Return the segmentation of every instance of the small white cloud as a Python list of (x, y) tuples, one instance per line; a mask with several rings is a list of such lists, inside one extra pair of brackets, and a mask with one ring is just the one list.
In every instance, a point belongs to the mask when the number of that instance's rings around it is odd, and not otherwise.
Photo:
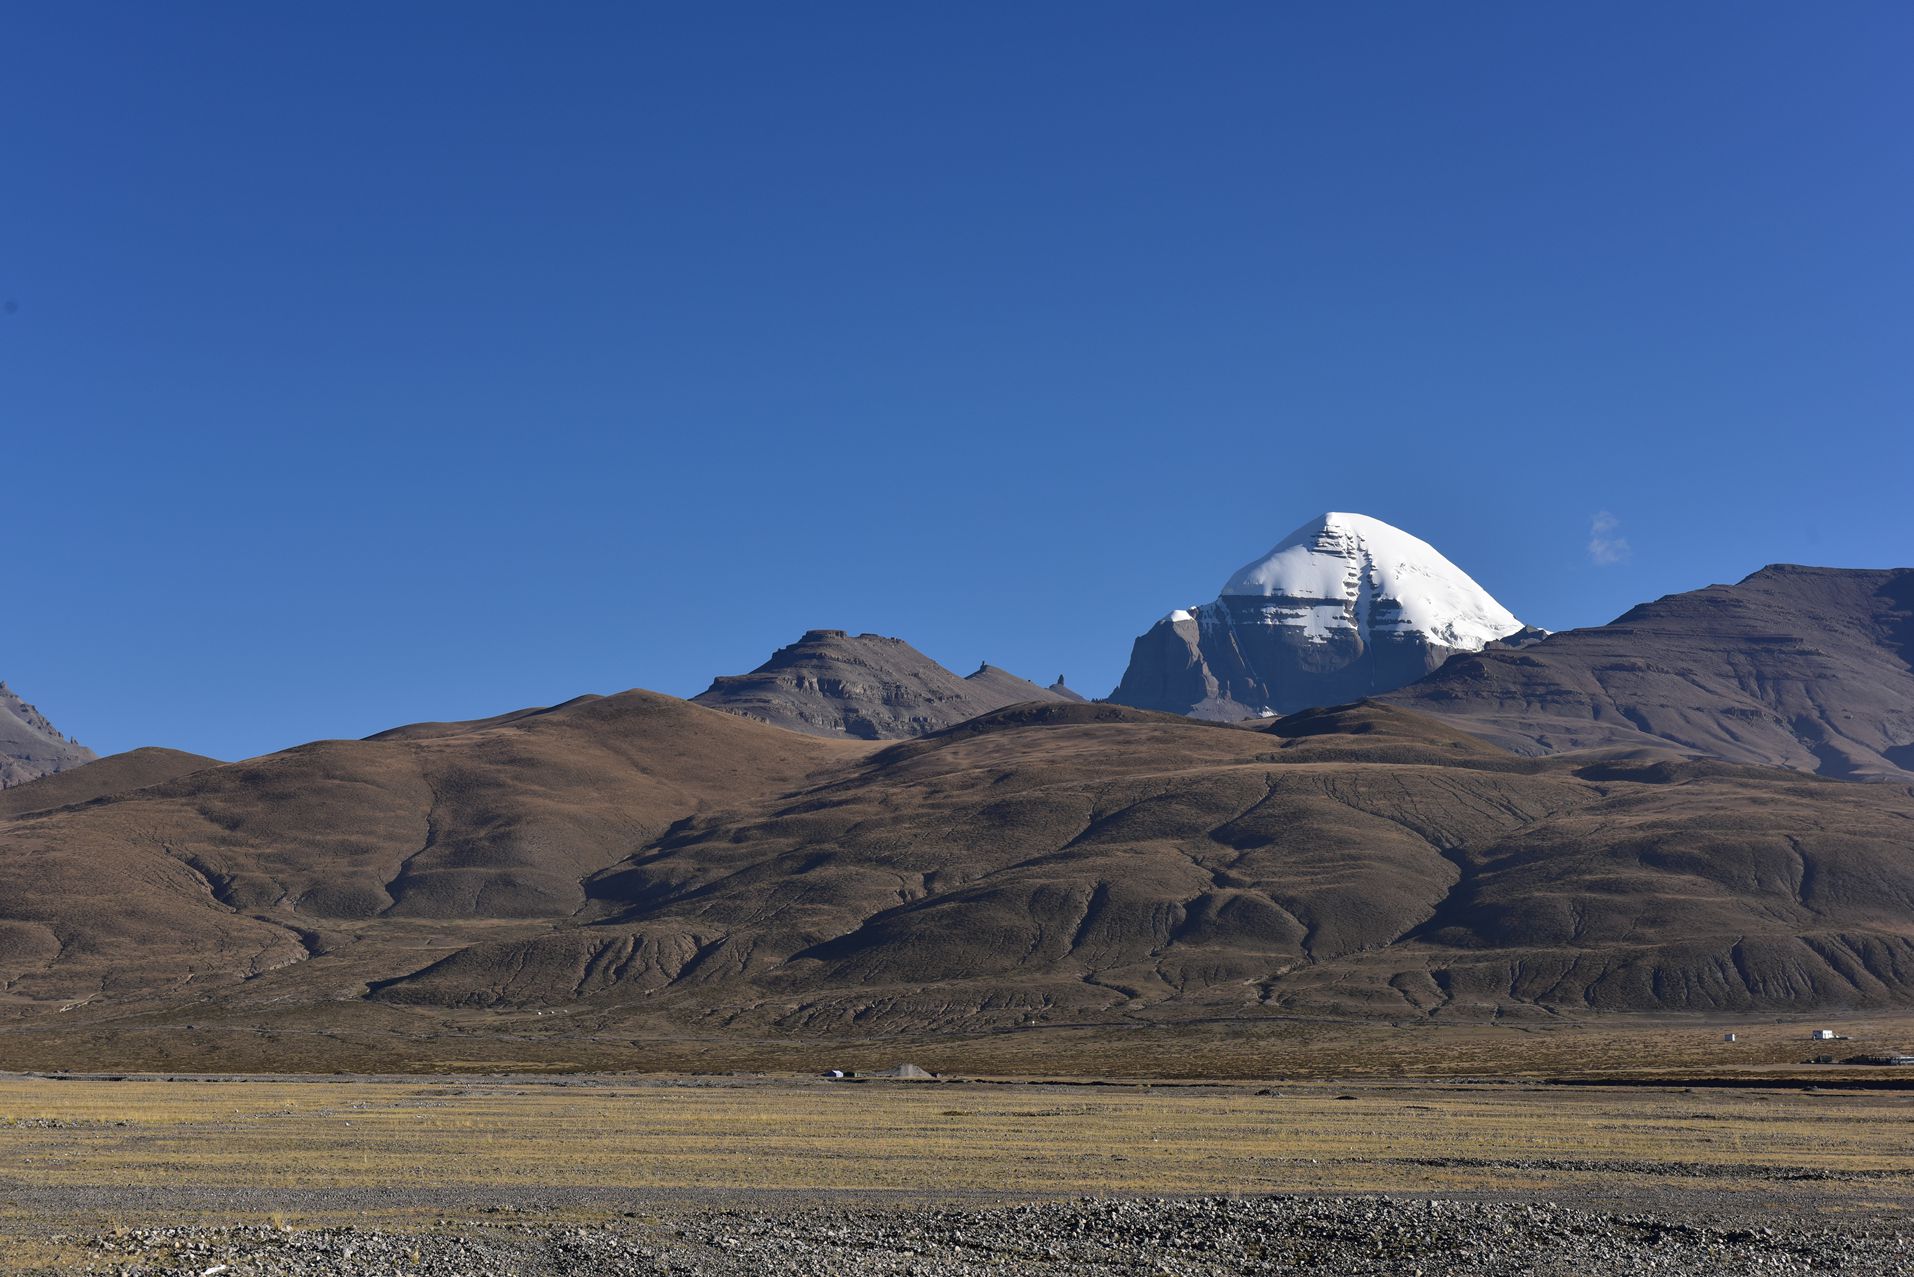
[(1591, 519), (1589, 539), (1587, 549), (1591, 562), (1598, 566), (1610, 566), (1624, 561), (1630, 556), (1630, 545), (1626, 538), (1619, 535), (1620, 521), (1611, 513), (1605, 510), (1596, 513)]

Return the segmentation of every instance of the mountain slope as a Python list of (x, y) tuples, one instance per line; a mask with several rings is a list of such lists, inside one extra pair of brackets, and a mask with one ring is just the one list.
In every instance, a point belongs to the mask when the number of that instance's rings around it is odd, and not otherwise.
[(1019, 701), (1070, 699), (1074, 693), (1047, 689), (987, 664), (966, 679), (955, 674), (901, 640), (867, 633), (853, 637), (839, 630), (812, 630), (749, 674), (720, 677), (693, 702), (802, 732), (867, 740), (904, 739), (924, 735)]
[(1458, 657), (1428, 678), (1385, 697), (1392, 703), (1446, 717), (1479, 735), (1525, 754), (1591, 748), (1660, 750), (1796, 769), (1844, 779), (1914, 779), (1914, 570), (1850, 570), (1779, 565), (1762, 569), (1735, 585), (1718, 585), (1645, 603), (1608, 625), (1560, 633), (1515, 652), (1494, 650)]
[(634, 691), (466, 724), (423, 724), (365, 741), (327, 741), (0, 823), (0, 1015), (32, 1016), (82, 1002), (101, 1017), (174, 1006), (272, 1024), (311, 1015), (402, 1015), (412, 1027), (463, 1024), (469, 1008), (562, 1010), (680, 1032), (974, 1033), (1038, 1022), (1101, 1025), (1286, 1016), (1489, 1018), (1667, 1010), (1801, 1012), (1914, 1004), (1914, 791), (1727, 764), (1516, 757), (1438, 719), (1376, 703), (1300, 714), (1254, 729), (1105, 704), (1027, 701), (923, 738), (880, 746), (795, 733)]
[(95, 757), (92, 751), (63, 736), (34, 706), (27, 703), (4, 682), (0, 680), (0, 789), (15, 785), (86, 763)]
[(1135, 642), (1130, 663), (1111, 699), (1119, 703), (1225, 721), (1352, 701), (1410, 683), (1458, 652), (1474, 651), (1524, 627), (1474, 581), (1431, 546), (1389, 525), (1362, 515), (1330, 512), (1301, 526), (1265, 555), (1234, 573), (1214, 602), (1171, 612)]
[[(564, 918), (585, 903), (584, 880), (702, 809), (771, 797), (868, 751), (866, 746), (790, 733), (651, 693), (635, 691), (475, 723), (426, 724), (365, 741), (324, 741), (191, 774), (88, 804), (0, 822), (0, 1003), (43, 1004), (49, 999), (163, 997), (189, 980), (243, 979), (324, 953), (469, 922), (495, 928), (501, 920)], [(418, 962), (404, 948), (391, 962)]]
[(976, 1031), (1044, 1019), (1084, 1023), (1295, 1013), (1462, 1016), (1899, 1005), (1914, 1001), (1914, 865), (1904, 853), (1910, 794), (1722, 765), (1585, 767), (1513, 757), (1422, 716), (1373, 706), (1286, 719), (1269, 732), (1207, 725), (1113, 706), (1021, 706), (879, 754), (844, 778), (760, 811), (690, 821), (588, 884), (587, 925), (471, 946), (414, 975), (379, 984), (375, 997), (394, 1004), (456, 1006), (638, 1005), (694, 1024), (816, 1030)]

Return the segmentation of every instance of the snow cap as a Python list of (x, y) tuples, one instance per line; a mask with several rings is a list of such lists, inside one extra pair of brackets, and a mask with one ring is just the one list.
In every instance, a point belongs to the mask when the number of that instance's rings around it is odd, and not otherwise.
[[(1304, 610), (1315, 614), (1332, 607), (1366, 635), (1370, 630), (1419, 631), (1441, 646), (1476, 651), (1489, 642), (1520, 630), (1523, 624), (1456, 565), (1425, 542), (1382, 521), (1361, 514), (1330, 512), (1304, 523), (1269, 551), (1234, 574), (1220, 592), (1227, 597), (1263, 597), (1308, 605)], [(1298, 617), (1315, 628), (1329, 617)]]

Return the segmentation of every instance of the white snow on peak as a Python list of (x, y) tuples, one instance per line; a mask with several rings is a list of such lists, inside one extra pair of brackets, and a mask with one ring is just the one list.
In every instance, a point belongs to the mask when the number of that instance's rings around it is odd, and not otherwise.
[(1171, 623), (1187, 622), (1195, 619), (1193, 612), (1185, 609), (1175, 609), (1164, 618)]
[(1331, 512), (1303, 524), (1265, 555), (1238, 570), (1221, 590), (1223, 596), (1270, 598), (1266, 616), (1276, 624), (1303, 628), (1311, 639), (1326, 641), (1331, 631), (1355, 629), (1362, 634), (1417, 631), (1446, 647), (1472, 651), (1523, 628), (1519, 621), (1456, 565), (1427, 543), (1382, 521), (1359, 514)]

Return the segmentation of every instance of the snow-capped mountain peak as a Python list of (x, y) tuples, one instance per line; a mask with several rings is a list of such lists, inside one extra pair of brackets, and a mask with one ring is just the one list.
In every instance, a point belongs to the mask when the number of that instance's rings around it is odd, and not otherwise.
[(1111, 699), (1123, 704), (1221, 719), (1285, 713), (1377, 695), (1419, 679), (1457, 653), (1478, 651), (1493, 641), (1522, 633), (1525, 627), (1473, 579), (1428, 543), (1386, 523), (1360, 514), (1331, 512), (1310, 520), (1230, 578), (1215, 601), (1172, 611), (1136, 642), (1129, 667)]
[(1447, 648), (1473, 651), (1523, 628), (1521, 623), (1465, 572), (1426, 542), (1385, 522), (1361, 514), (1329, 512), (1300, 526), (1267, 553), (1238, 570), (1221, 589), (1222, 596), (1270, 599), (1270, 621), (1293, 626), (1323, 641), (1334, 631), (1353, 629), (1366, 643), (1373, 634), (1415, 632)]

